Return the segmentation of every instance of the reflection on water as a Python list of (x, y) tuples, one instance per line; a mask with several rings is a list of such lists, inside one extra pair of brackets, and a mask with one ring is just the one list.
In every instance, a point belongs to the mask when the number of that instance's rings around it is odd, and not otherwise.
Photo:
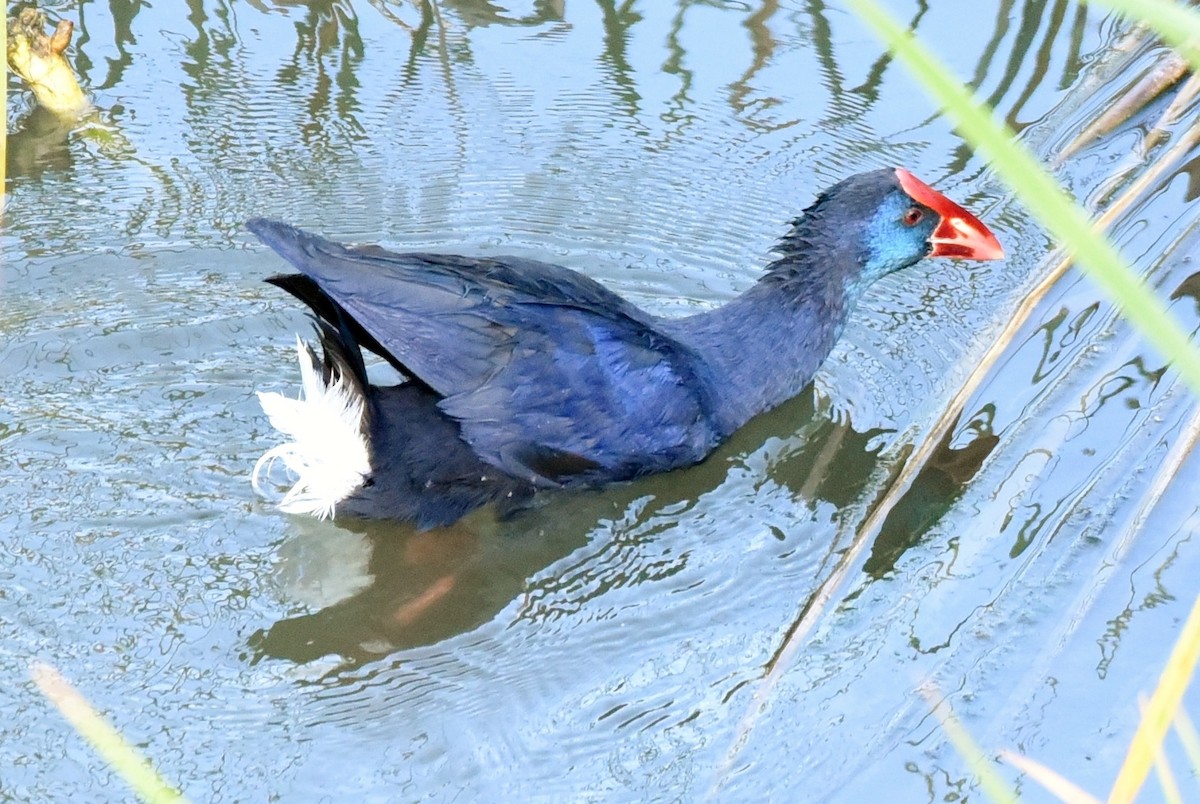
[[(976, 794), (969, 772), (931, 725), (917, 687), (934, 681), (990, 746), (1025, 746), (1095, 790), (1108, 783), (1116, 752), (1195, 585), (1195, 506), (1188, 474), (1147, 504), (1164, 453), (1195, 415), (1193, 401), (1088, 283), (1073, 275), (1050, 294), (883, 527), (845, 597), (832, 602), (768, 701), (753, 698), (786, 630), (836, 564), (881, 493), (1052, 245), (841, 4), (782, 0), (738, 3), (344, 0), (313, 2), (83, 2), (71, 7), (79, 34), (72, 54), (99, 111), (87, 127), (65, 128), (13, 98), (0, 291), (0, 621), (4, 628), (0, 798), (91, 798), (107, 772), (60, 727), (25, 682), (29, 658), (54, 660), (194, 799), (483, 797), (695, 798), (710, 788), (748, 707), (760, 714), (724, 790), (730, 798), (949, 798)], [(484, 515), (427, 535), (391, 525), (296, 520), (254, 499), (246, 478), (269, 436), (253, 390), (295, 390), (291, 334), (309, 326), (293, 305), (260, 282), (279, 266), (241, 231), (245, 218), (266, 213), (345, 239), (480, 254), (515, 253), (579, 268), (656, 313), (682, 314), (726, 300), (752, 283), (772, 244), (817, 189), (854, 171), (900, 162), (979, 209), (1014, 256), (1003, 266), (926, 265), (877, 286), (817, 382), (819, 405), (806, 396), (754, 422), (702, 467), (599, 492), (557, 497), (507, 523)], [(1047, 158), (1154, 57), (1152, 44), (1109, 57), (1123, 26), (1071, 2), (996, 2), (983, 7), (942, 1), (892, 7)], [(1121, 245), (1194, 329), (1195, 161), (1113, 228)], [(1084, 199), (1130, 153), (1139, 120), (1073, 155), (1061, 177)]]
[[(680, 569), (675, 560), (646, 559), (640, 555), (677, 525), (679, 518), (721, 489), (735, 463), (751, 468), (762, 482), (777, 483), (794, 506), (815, 510), (824, 505), (840, 507), (854, 501), (870, 478), (869, 438), (846, 426), (817, 420), (807, 395), (753, 421), (705, 464), (669, 475), (594, 491), (546, 495), (539, 506), (502, 523), (484, 511), (450, 527), (421, 533), (406, 525), (350, 520), (338, 524), (298, 522), (303, 537), (291, 540), (282, 553), (284, 594), (310, 608), (310, 613), (288, 617), (253, 635), (249, 642), (256, 658), (274, 657), (302, 663), (334, 654), (356, 665), (409, 648), (441, 642), (493, 620), (502, 609), (519, 600), (515, 621), (555, 619), (582, 611), (615, 588), (665, 580)], [(597, 540), (596, 524), (610, 522), (611, 538)], [(804, 423), (795, 435), (779, 438), (799, 423)], [(787, 541), (787, 535), (776, 527), (777, 539)]]
[(962, 498), (972, 481), (1000, 440), (993, 430), (994, 406), (990, 405), (979, 411), (964, 425), (956, 422), (917, 476), (909, 489), (889, 513), (862, 570), (877, 580), (890, 576), (901, 556), (928, 535)]
[[(306, 105), (310, 116), (300, 127), (301, 140), (310, 147), (333, 145), (337, 140), (328, 139), (328, 131), (338, 131), (349, 144), (366, 134), (355, 115), (361, 108), (358, 98), (359, 74), (364, 56), (364, 44), (358, 30), (359, 22), (351, 3), (329, 0), (325, 2), (279, 4), (305, 10), (304, 18), (296, 21), (296, 38), (295, 49), (289, 62), (279, 68), (276, 77), (279, 84), (294, 87), (305, 87), (308, 94)], [(210, 60), (197, 56), (197, 65), (208, 65)]]
[(8, 177), (38, 179), (46, 171), (69, 175), (74, 163), (73, 153), (67, 140), (71, 132), (77, 125), (75, 121), (61, 117), (40, 107), (36, 107), (18, 121), (18, 128), (8, 135), (7, 143)]

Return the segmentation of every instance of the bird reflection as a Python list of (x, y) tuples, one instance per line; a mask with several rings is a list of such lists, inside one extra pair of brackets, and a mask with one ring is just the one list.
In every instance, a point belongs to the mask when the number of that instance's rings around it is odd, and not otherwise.
[[(332, 657), (346, 665), (365, 663), (404, 649), (433, 644), (482, 626), (511, 605), (514, 619), (534, 615), (548, 599), (574, 609), (611, 587), (650, 582), (671, 572), (640, 572), (627, 578), (638, 554), (657, 540), (671, 538), (671, 523), (728, 480), (731, 466), (766, 463), (764, 483), (771, 482), (791, 491), (797, 505), (813, 511), (820, 500), (842, 507), (862, 493), (876, 465), (871, 436), (817, 414), (810, 395), (806, 394), (751, 422), (707, 461), (689, 469), (597, 491), (547, 494), (539, 506), (498, 523), (490, 511), (479, 512), (450, 527), (420, 533), (407, 525), (354, 520), (298, 525), (318, 529), (311, 542), (325, 541), (336, 527), (348, 538), (360, 540), (364, 561), (340, 587), (349, 591), (343, 598), (308, 613), (285, 618), (254, 634), (249, 641), (253, 661), (272, 657), (298, 663)], [(579, 551), (585, 551), (569, 571), (546, 573), (546, 569)], [(348, 560), (343, 556), (319, 556), (315, 562), (333, 565)], [(600, 537), (601, 523), (612, 530)]]
[(908, 490), (889, 513), (864, 565), (864, 572), (875, 579), (882, 579), (891, 573), (904, 553), (919, 543), (961, 496), (970, 482), (981, 469), (985, 460), (1000, 443), (999, 435), (994, 432), (995, 406), (989, 403), (975, 413), (965, 426), (954, 425), (947, 430), (947, 434), (918, 474)]

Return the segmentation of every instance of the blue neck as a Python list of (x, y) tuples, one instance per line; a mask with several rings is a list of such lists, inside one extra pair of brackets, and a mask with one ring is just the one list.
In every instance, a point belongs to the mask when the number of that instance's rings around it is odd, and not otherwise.
[(843, 272), (809, 268), (784, 258), (771, 267), (771, 271), (752, 288), (720, 308), (681, 319), (659, 322), (662, 327), (698, 353), (709, 366), (718, 402), (721, 429), (730, 434), (755, 415), (771, 409), (797, 395), (806, 386), (834, 346), (861, 291), (857, 283), (845, 281)]
[(755, 286), (723, 307), (687, 318), (657, 323), (700, 356), (708, 370), (720, 430), (727, 436), (751, 418), (797, 395), (810, 381), (837, 341), (854, 306), (870, 284), (890, 273), (912, 265), (928, 254), (936, 216), (931, 212), (910, 225), (903, 218), (914, 202), (897, 186), (895, 171), (886, 169), (849, 178), (828, 190), (796, 220), (775, 249), (781, 254)]

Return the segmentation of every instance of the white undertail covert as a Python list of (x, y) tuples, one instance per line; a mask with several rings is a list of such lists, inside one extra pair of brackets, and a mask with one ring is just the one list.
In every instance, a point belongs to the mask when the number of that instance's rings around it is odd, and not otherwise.
[(297, 335), (297, 348), (302, 380), (301, 398), (293, 399), (274, 392), (258, 392), (260, 403), (272, 426), (289, 440), (269, 450), (257, 461), (252, 474), (252, 486), (263, 494), (260, 483), (276, 460), (281, 461), (295, 482), (280, 502), (278, 508), (289, 513), (310, 514), (322, 519), (334, 517), (336, 505), (360, 487), (370, 473), (369, 450), (364, 432), (365, 401), (354, 385), (335, 370), (327, 383), (315, 354)]

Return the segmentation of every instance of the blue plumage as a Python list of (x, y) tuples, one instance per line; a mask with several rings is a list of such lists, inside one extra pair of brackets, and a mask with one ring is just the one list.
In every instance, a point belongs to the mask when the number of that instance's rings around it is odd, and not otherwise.
[[(362, 428), (371, 452), (371, 475), (357, 491), (337, 504), (340, 511), (413, 520), (423, 527), (451, 522), (476, 506), (495, 500), (515, 510), (538, 488), (592, 486), (698, 463), (749, 417), (777, 405), (801, 390), (833, 346), (857, 297), (870, 281), (929, 255), (937, 213), (908, 196), (893, 170), (854, 176), (830, 190), (799, 219), (780, 245), (781, 255), (754, 288), (718, 310), (672, 321), (651, 316), (587, 277), (559, 266), (513, 257), (484, 259), (428, 253), (393, 253), (377, 247), (350, 248), (278, 222), (255, 218), (246, 226), (301, 272), (270, 279), (309, 305), (321, 322), (326, 382), (349, 374), (354, 391), (369, 402)], [(358, 348), (378, 353), (411, 379), (392, 389), (368, 386)], [(929, 212), (927, 222), (904, 219), (914, 209)]]
[[(438, 408), (459, 424), (461, 436), (484, 462), (537, 486), (577, 485), (628, 478), (698, 462), (720, 439), (702, 363), (690, 349), (656, 330), (650, 317), (588, 277), (553, 265), (524, 259), (480, 260), (433, 254), (394, 254), (378, 249), (352, 249), (281, 223), (257, 219), (246, 224), (257, 236), (295, 265), (360, 328), (371, 336), (399, 368), (438, 395)], [(664, 420), (646, 417), (653, 410)]]

